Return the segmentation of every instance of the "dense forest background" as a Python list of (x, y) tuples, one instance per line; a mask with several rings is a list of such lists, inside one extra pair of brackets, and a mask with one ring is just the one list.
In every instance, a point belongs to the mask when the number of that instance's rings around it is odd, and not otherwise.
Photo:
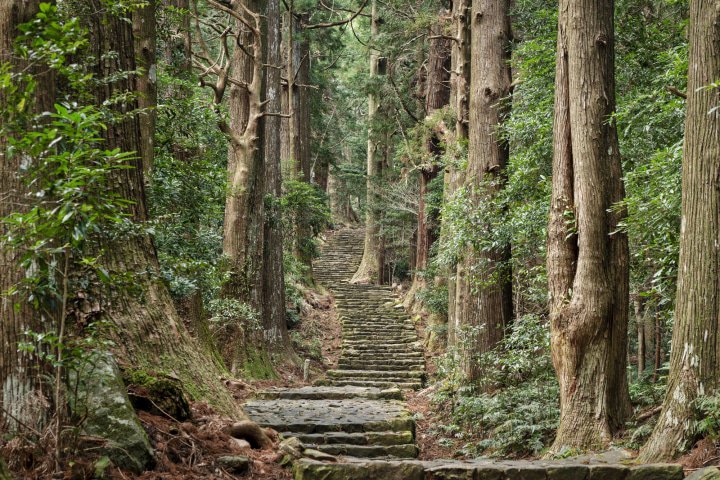
[[(14, 436), (56, 452), (49, 470), (60, 470), (73, 455), (63, 430), (82, 425), (90, 435), (103, 436), (94, 404), (126, 385), (156, 383), (233, 419), (245, 418), (226, 380), (301, 379), (304, 358), (321, 371), (324, 347), (306, 328), (323, 290), (313, 279), (312, 260), (319, 255), (325, 230), (365, 225), (364, 256), (353, 282), (393, 285), (417, 320), (431, 364), (430, 395), (438, 420), (435, 440), (461, 456), (564, 457), (614, 444), (640, 451), (644, 460), (673, 459), (700, 443), (708, 460), (716, 459), (720, 419), (718, 380), (718, 95), (720, 40), (718, 10), (706, 0), (621, 0), (601, 6), (586, 1), (284, 0), (63, 1), (55, 3), (0, 0), (0, 150), (0, 215), (2, 222), (0, 359), (2, 447), (11, 452)], [(13, 469), (38, 468), (38, 452), (10, 462)]]

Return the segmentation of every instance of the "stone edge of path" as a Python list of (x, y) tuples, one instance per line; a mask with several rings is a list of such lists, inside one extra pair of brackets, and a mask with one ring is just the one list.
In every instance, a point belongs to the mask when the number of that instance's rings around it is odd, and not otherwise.
[(676, 464), (658, 464), (634, 465), (598, 463), (594, 464), (573, 463), (572, 461), (445, 461), (441, 460), (429, 461), (408, 460), (401, 461), (366, 460), (345, 458), (343, 463), (326, 463), (304, 458), (294, 462), (294, 480), (475, 480), (680, 480), (684, 478), (683, 466)]

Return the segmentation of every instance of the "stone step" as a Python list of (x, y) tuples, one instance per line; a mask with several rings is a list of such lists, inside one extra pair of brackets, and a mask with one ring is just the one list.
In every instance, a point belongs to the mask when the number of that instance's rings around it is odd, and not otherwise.
[(341, 386), (361, 386), (383, 388), (395, 387), (404, 390), (414, 390), (422, 387), (422, 382), (416, 381), (399, 382), (385, 381), (364, 380), (342, 379), (333, 379), (328, 382), (332, 385)]
[(407, 458), (416, 458), (419, 452), (417, 447), (413, 444), (395, 445), (384, 446), (382, 445), (349, 445), (341, 444), (321, 445), (305, 444), (306, 448), (311, 448), (336, 456), (350, 456), (358, 458), (373, 458), (384, 457)]
[(368, 352), (383, 353), (408, 353), (419, 352), (421, 351), (421, 347), (414, 343), (382, 344), (378, 344), (373, 345), (357, 344), (344, 344), (344, 350), (351, 351), (363, 352), (370, 353)]
[(345, 338), (342, 343), (349, 346), (354, 345), (368, 345), (371, 341), (376, 345), (396, 345), (400, 344), (402, 345), (416, 343), (417, 341), (417, 337), (413, 338), (405, 338), (401, 336), (390, 335), (385, 337), (387, 338), (380, 343), (378, 336), (374, 337)]
[(355, 377), (384, 379), (385, 378), (420, 378), (424, 376), (425, 372), (421, 370), (405, 370), (407, 369), (390, 371), (374, 370), (344, 370), (338, 369), (336, 370), (328, 370), (327, 373), (329, 377), (338, 378)]
[(364, 361), (351, 361), (353, 362), (340, 361), (338, 365), (338, 370), (400, 370), (405, 369), (422, 371), (425, 367), (424, 363), (419, 363), (418, 361), (408, 362), (397, 361), (387, 362), (383, 362), (368, 360)]
[(403, 396), (399, 389), (385, 389), (349, 386), (343, 387), (328, 387), (306, 386), (297, 388), (276, 388), (263, 391), (258, 394), (258, 399), (269, 400), (285, 399), (306, 400), (333, 400), (357, 398), (361, 398), (373, 400), (383, 399), (384, 400), (402, 400)]
[(286, 432), (282, 433), (282, 437), (296, 437), (305, 444), (322, 445), (335, 445), (340, 444), (369, 446), (367, 445), (383, 446), (412, 444), (414, 440), (414, 436), (412, 431), (408, 431), (390, 432), (362, 432), (354, 433), (338, 432), (316, 433), (308, 433)]
[[(350, 433), (366, 432), (407, 431), (414, 431), (414, 420), (403, 403), (392, 400), (371, 400), (359, 399), (319, 400), (294, 400), (290, 399), (268, 400), (253, 400), (246, 403), (243, 409), (250, 419), (264, 427), (269, 427), (279, 431), (286, 431), (304, 433), (321, 433), (339, 431)], [(375, 384), (361, 384), (356, 386), (388, 388), (394, 386), (387, 382)]]
[(473, 461), (439, 460), (428, 461), (408, 460), (366, 460), (347, 457), (344, 462), (328, 464), (308, 459), (302, 459), (296, 462), (294, 468), (294, 480), (450, 480), (544, 480), (548, 479), (589, 480), (682, 480), (684, 476), (682, 466), (677, 464), (653, 464), (633, 466), (629, 465), (600, 463), (594, 464), (575, 463), (571, 460), (549, 462), (539, 461), (503, 461), (477, 460)]
[(411, 352), (377, 352), (359, 351), (347, 350), (342, 353), (341, 358), (342, 360), (363, 359), (396, 359), (394, 358), (403, 359), (424, 359), (423, 353), (419, 351)]

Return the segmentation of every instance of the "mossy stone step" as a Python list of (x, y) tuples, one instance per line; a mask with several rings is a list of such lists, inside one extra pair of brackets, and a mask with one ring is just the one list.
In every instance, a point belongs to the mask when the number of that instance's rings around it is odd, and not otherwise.
[(323, 463), (308, 459), (302, 459), (294, 464), (294, 480), (482, 480), (682, 480), (684, 476), (682, 466), (675, 464), (660, 464), (636, 466), (617, 464), (585, 464), (573, 463), (572, 460), (551, 462), (507, 461), (494, 462), (482, 460), (466, 462), (447, 460), (424, 461), (410, 460), (368, 460), (348, 458), (344, 463)]
[(306, 447), (318, 450), (331, 455), (340, 456), (338, 455), (362, 458), (395, 457), (398, 458), (416, 458), (418, 454), (418, 449), (414, 444), (394, 445), (385, 446), (381, 445), (357, 445), (341, 444), (319, 445), (307, 444)]

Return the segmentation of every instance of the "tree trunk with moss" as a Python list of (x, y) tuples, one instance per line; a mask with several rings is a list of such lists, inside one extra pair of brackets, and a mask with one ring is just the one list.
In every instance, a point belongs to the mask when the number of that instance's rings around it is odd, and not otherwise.
[[(220, 380), (225, 370), (219, 361), (210, 355), (191, 337), (177, 314), (167, 289), (160, 279), (158, 261), (151, 238), (145, 232), (136, 232), (106, 247), (103, 258), (112, 273), (133, 273), (135, 285), (141, 289), (140, 294), (126, 294), (113, 298), (106, 315), (112, 324), (118, 362), (125, 369), (163, 373), (179, 379), (191, 399), (206, 401), (222, 413), (236, 417), (243, 417), (242, 411)], [(136, 68), (131, 24), (125, 19), (108, 12), (98, 0), (92, 0), (89, 5), (89, 14), (84, 18), (89, 28), (97, 78), (109, 80), (96, 89), (96, 102), (101, 104), (116, 94), (135, 91), (135, 79), (133, 75), (116, 75), (120, 72), (132, 72)], [(127, 212), (134, 221), (141, 223), (147, 221), (142, 162), (140, 156), (131, 162), (133, 168), (115, 171), (110, 181), (119, 196), (131, 202)], [(124, 152), (141, 151), (140, 127), (137, 115), (126, 116), (109, 124), (104, 136), (107, 149), (118, 148)], [(122, 106), (131, 110), (138, 106), (134, 101)]]
[(720, 78), (720, 11), (716, 0), (691, 0), (689, 22), (689, 76), (682, 177), (682, 221), (677, 296), (667, 392), (659, 419), (650, 438), (640, 454), (642, 461), (670, 460), (693, 445), (695, 422), (702, 419), (698, 411), (697, 400), (717, 393), (720, 371), (720, 254), (718, 247), (720, 240), (720, 104), (717, 83)]
[[(383, 258), (380, 225), (379, 182), (382, 175), (385, 146), (385, 142), (380, 138), (384, 135), (372, 124), (377, 121), (379, 99), (375, 93), (371, 92), (368, 96), (368, 139), (367, 162), (365, 233), (363, 255), (358, 269), (351, 280), (351, 283), (382, 283), (383, 263)], [(380, 58), (375, 48), (370, 49), (370, 78), (385, 74), (386, 59)], [(373, 0), (371, 11), (371, 40), (377, 39), (380, 21), (375, 0)]]
[[(437, 164), (438, 158), (442, 154), (441, 141), (436, 132), (431, 132), (426, 142), (427, 152), (426, 162), (419, 169), (419, 190), (415, 253), (413, 281), (405, 300), (405, 307), (410, 308), (419, 308), (415, 297), (427, 284), (423, 272), (427, 269), (431, 248), (437, 238), (438, 222), (438, 216), (436, 212), (428, 212), (427, 205), (427, 199), (429, 184), (440, 174), (440, 168)], [(425, 88), (425, 110), (428, 117), (448, 104), (450, 96), (449, 74), (451, 49), (450, 40), (443, 36), (446, 16), (445, 11), (441, 11), (439, 15), (440, 21), (430, 29), (430, 43), (427, 60)]]
[[(615, 106), (613, 2), (600, 3), (587, 0), (561, 0), (560, 6), (555, 92), (554, 146), (552, 195), (548, 235), (547, 261), (550, 296), (551, 352), (560, 387), (560, 423), (551, 452), (557, 452), (563, 448), (588, 449), (605, 447), (630, 413), (626, 368), (627, 335), (629, 300), (628, 273), (628, 243), (626, 235), (618, 231), (618, 224), (625, 213), (611, 208), (625, 197), (616, 128), (611, 118)], [(568, 228), (568, 218), (574, 219), (574, 227)]]
[[(476, 208), (482, 208), (482, 201), (491, 202), (505, 183), (505, 170), (509, 156), (509, 145), (499, 137), (499, 129), (508, 112), (506, 97), (510, 94), (511, 75), (509, 62), (511, 34), (509, 13), (510, 1), (485, 1), (473, 2), (471, 20), (471, 74), (469, 104), (469, 139), (468, 162), (464, 185), (469, 191), (470, 198)], [(503, 337), (506, 326), (510, 323), (512, 315), (511, 279), (508, 271), (510, 254), (509, 244), (488, 250), (477, 251), (471, 246), (466, 248), (460, 261), (456, 291), (455, 316), (463, 339), (459, 342), (463, 366), (469, 383), (480, 379), (482, 371), (476, 357), (493, 349)]]
[[(26, 428), (41, 430), (52, 414), (51, 404), (52, 398), (51, 387), (42, 380), (48, 372), (31, 352), (21, 351), (17, 343), (30, 340), (24, 335), (24, 331), (43, 332), (48, 330), (48, 322), (54, 332), (52, 319), (42, 318), (19, 295), (6, 293), (23, 281), (27, 273), (19, 265), (19, 252), (0, 244), (0, 386), (0, 431), (18, 432)], [(20, 169), (21, 157), (8, 151), (8, 137), (0, 137), (0, 218), (29, 209), (28, 191)], [(39, 1), (0, 0), (0, 63), (10, 63), (13, 72), (19, 72), (26, 68), (27, 64), (14, 56), (14, 41), (19, 32), (17, 26), (31, 20), (39, 9)], [(38, 113), (51, 110), (55, 97), (53, 76), (48, 73), (37, 74), (33, 76), (36, 83), (32, 111)], [(4, 114), (0, 116), (0, 130), (5, 129), (8, 118)], [(7, 98), (0, 95), (0, 111), (5, 112)], [(0, 223), (0, 229), (6, 228)]]

